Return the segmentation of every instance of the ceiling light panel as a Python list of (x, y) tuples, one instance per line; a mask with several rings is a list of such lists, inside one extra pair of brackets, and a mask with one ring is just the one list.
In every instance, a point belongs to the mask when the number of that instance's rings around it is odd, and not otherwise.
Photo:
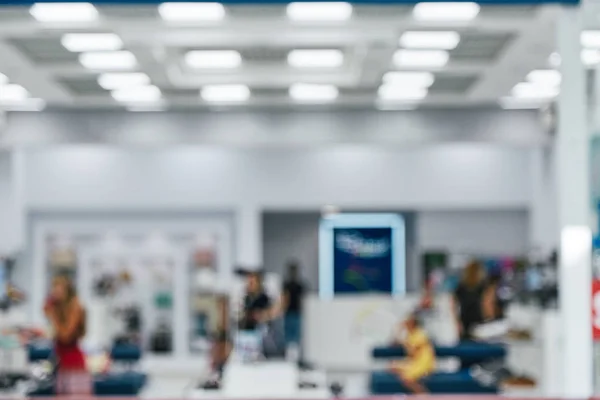
[(0, 87), (0, 103), (9, 103), (25, 101), (29, 98), (29, 94), (27, 90), (23, 86), (15, 84), (8, 84)]
[(123, 46), (123, 42), (119, 36), (113, 33), (82, 33), (80, 34), (66, 34), (61, 39), (61, 44), (68, 50), (72, 52), (110, 51), (114, 51), (121, 50)]
[(583, 49), (581, 53), (581, 59), (583, 64), (587, 67), (591, 67), (600, 64), (600, 51), (595, 49)]
[(548, 86), (559, 86), (561, 82), (561, 75), (559, 71), (553, 70), (534, 70), (528, 74), (526, 79), (527, 81), (537, 85)]
[(397, 85), (389, 84), (384, 84), (379, 88), (378, 93), (380, 99), (390, 101), (418, 101), (423, 99), (427, 96), (428, 92), (427, 88), (423, 87), (405, 87)]
[(201, 91), (201, 97), (204, 101), (209, 102), (227, 103), (234, 102), (243, 102), (249, 100), (251, 93), (247, 85), (240, 85), (234, 84), (232, 85), (211, 85), (203, 87)]
[(480, 11), (480, 7), (477, 3), (467, 2), (462, 3), (442, 2), (428, 2), (426, 3), (417, 3), (413, 9), (413, 18), (419, 21), (442, 22), (459, 22), (470, 21), (476, 18)]
[(161, 100), (162, 96), (160, 89), (155, 86), (140, 86), (142, 87), (129, 88), (116, 90), (111, 93), (112, 97), (117, 101), (127, 103), (142, 103), (155, 102)]
[(586, 48), (600, 48), (600, 31), (594, 30), (592, 31), (583, 31), (581, 34), (581, 45)]
[(118, 71), (121, 70), (131, 70), (137, 68), (137, 61), (134, 55), (128, 51), (117, 51), (113, 52), (89, 52), (80, 54), (79, 59), (80, 63), (85, 67), (92, 70)]
[(336, 86), (327, 84), (307, 84), (299, 83), (291, 86), (289, 90), (289, 95), (293, 100), (301, 102), (327, 102), (334, 101), (339, 96), (339, 91)]
[(168, 22), (214, 22), (223, 20), (226, 14), (226, 11), (223, 5), (219, 3), (191, 3), (164, 3), (159, 6), (158, 10), (162, 19)]
[(342, 66), (344, 62), (344, 55), (342, 51), (338, 50), (324, 50), (294, 50), (289, 53), (287, 59), (290, 66), (297, 68), (334, 68)]
[(242, 63), (242, 57), (238, 51), (228, 50), (211, 50), (207, 51), (191, 51), (185, 54), (185, 63), (190, 67), (196, 69), (228, 69), (240, 67)]
[(334, 22), (346, 21), (350, 19), (353, 12), (353, 8), (351, 4), (346, 2), (296, 2), (294, 3), (290, 3), (287, 7), (287, 15), (290, 20), (300, 22), (325, 22), (329, 21)]
[(443, 67), (448, 63), (449, 55), (447, 51), (441, 50), (408, 50), (402, 49), (395, 52), (393, 59), (394, 65), (401, 68), (439, 68)]
[(555, 97), (559, 94), (559, 88), (555, 87), (539, 85), (529, 82), (523, 82), (518, 84), (513, 88), (512, 92), (512, 96), (517, 99), (551, 99)]
[(409, 72), (393, 71), (385, 74), (382, 80), (384, 84), (391, 85), (411, 87), (430, 87), (434, 83), (435, 79), (434, 75), (429, 72)]
[(78, 3), (74, 2), (72, 3), (37, 3), (30, 7), (30, 14), (37, 20), (41, 22), (47, 22), (51, 23), (55, 22), (74, 23), (95, 21), (98, 17), (98, 11), (91, 3)]
[(460, 41), (460, 35), (456, 31), (408, 31), (401, 36), (399, 44), (403, 47), (409, 49), (430, 49), (451, 50), (456, 48)]
[(107, 90), (113, 90), (125, 88), (129, 88), (149, 85), (151, 81), (148, 75), (144, 73), (135, 72), (133, 73), (106, 73), (98, 76), (98, 85)]

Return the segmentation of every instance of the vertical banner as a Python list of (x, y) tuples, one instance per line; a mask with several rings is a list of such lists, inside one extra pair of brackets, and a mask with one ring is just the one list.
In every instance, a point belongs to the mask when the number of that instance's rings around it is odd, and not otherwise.
[(592, 283), (592, 323), (593, 341), (600, 341), (600, 279), (594, 279)]
[(334, 293), (345, 293), (370, 292), (393, 293), (392, 280), (393, 263), (392, 252), (392, 228), (334, 228), (334, 256), (333, 263), (334, 285)]

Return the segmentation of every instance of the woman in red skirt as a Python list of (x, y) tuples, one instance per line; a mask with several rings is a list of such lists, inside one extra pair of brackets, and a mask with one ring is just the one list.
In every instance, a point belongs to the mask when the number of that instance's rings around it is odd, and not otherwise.
[(78, 341), (85, 335), (85, 312), (79, 301), (72, 281), (67, 276), (57, 276), (53, 281), (50, 295), (43, 309), (54, 331), (54, 349), (58, 362), (58, 370), (56, 386), (57, 395), (70, 395), (75, 394), (79, 395), (90, 394), (91, 388), (90, 377), (86, 370), (85, 358)]

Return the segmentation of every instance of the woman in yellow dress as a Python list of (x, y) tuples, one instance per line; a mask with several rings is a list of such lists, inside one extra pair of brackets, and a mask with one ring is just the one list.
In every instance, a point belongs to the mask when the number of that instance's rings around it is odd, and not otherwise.
[(392, 370), (399, 378), (406, 387), (414, 393), (426, 393), (427, 389), (422, 384), (420, 380), (432, 373), (435, 369), (435, 352), (427, 334), (420, 324), (416, 315), (413, 314), (400, 325), (405, 333), (403, 339), (399, 333), (395, 343), (402, 345), (405, 348), (407, 355), (405, 360), (392, 363)]

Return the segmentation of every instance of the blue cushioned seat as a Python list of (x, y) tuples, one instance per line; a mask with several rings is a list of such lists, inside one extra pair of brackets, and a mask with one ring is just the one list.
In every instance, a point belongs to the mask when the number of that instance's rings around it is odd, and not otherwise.
[(48, 360), (51, 356), (54, 350), (49, 346), (45, 346), (29, 345), (28, 348), (28, 356), (29, 362), (36, 362)]
[[(498, 393), (498, 388), (494, 386), (488, 387), (482, 385), (472, 378), (468, 371), (464, 370), (453, 373), (433, 373), (421, 381), (430, 393), (459, 394), (494, 394)], [(406, 393), (410, 392), (393, 373), (385, 371), (372, 372), (370, 385), (371, 393), (377, 395), (384, 395)]]
[[(129, 371), (122, 373), (112, 373), (100, 375), (94, 377), (94, 396), (137, 396), (147, 381), (147, 376), (142, 373)], [(28, 394), (28, 396), (35, 397), (46, 397), (55, 395), (55, 389), (53, 385), (47, 385), (36, 390)]]
[[(467, 367), (471, 365), (491, 360), (504, 359), (507, 354), (506, 348), (502, 345), (498, 344), (494, 344), (473, 342), (464, 342), (454, 346), (435, 346), (435, 353), (437, 357), (453, 357), (460, 358), (463, 367)], [(384, 347), (377, 347), (373, 349), (372, 354), (373, 358), (380, 359), (391, 359), (405, 357), (406, 355), (404, 348), (397, 346), (386, 346)]]
[(126, 344), (122, 344), (118, 345), (115, 345), (111, 350), (110, 356), (111, 360), (119, 362), (119, 361), (124, 362), (138, 362), (142, 356), (142, 352), (139, 346), (132, 345)]

